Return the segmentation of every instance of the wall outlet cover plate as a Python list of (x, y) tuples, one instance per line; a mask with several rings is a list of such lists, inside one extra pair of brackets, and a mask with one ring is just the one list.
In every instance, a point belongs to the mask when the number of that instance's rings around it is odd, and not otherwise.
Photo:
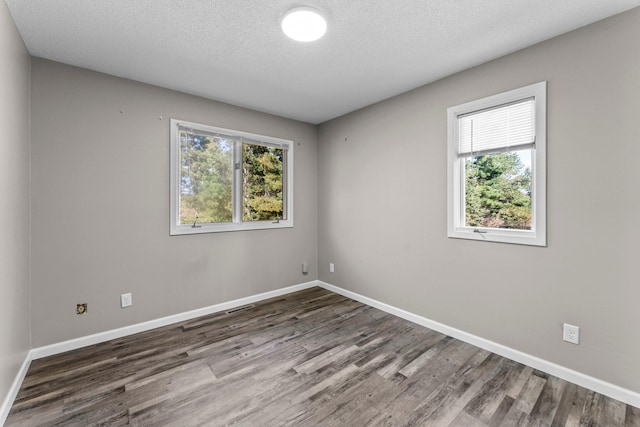
[(563, 329), (563, 340), (573, 344), (579, 344), (579, 327), (565, 323), (564, 322)]

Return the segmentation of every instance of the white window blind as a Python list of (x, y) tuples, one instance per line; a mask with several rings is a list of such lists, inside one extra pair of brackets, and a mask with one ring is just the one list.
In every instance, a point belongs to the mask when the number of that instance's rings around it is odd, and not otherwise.
[(459, 155), (464, 157), (533, 147), (535, 140), (535, 98), (529, 98), (524, 100), (488, 109), (465, 114), (458, 117), (459, 127), (459, 144), (458, 151)]

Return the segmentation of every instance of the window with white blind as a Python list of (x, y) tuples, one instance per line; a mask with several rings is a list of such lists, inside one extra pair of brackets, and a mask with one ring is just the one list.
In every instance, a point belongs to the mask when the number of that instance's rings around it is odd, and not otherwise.
[(448, 236), (455, 238), (546, 246), (546, 81), (453, 107), (448, 109)]

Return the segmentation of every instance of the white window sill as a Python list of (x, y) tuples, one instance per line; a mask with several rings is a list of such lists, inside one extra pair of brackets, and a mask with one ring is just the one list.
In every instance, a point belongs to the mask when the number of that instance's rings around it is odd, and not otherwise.
[(537, 246), (546, 246), (546, 236), (541, 233), (536, 233), (535, 231), (523, 230), (497, 229), (493, 229), (478, 227), (459, 227), (449, 231), (448, 237), (453, 238), (494, 242), (515, 244)]
[(215, 223), (217, 224), (206, 223), (196, 224), (196, 228), (188, 224), (171, 226), (170, 235), (181, 235), (226, 232), (241, 231), (272, 229), (293, 228), (293, 220), (280, 220), (279, 222), (271, 221), (258, 221), (238, 223)]

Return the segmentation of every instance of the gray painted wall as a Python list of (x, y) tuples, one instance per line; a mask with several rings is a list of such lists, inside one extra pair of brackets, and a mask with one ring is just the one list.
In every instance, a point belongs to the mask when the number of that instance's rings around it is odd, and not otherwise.
[[(640, 198), (638, 164), (640, 157), (640, 8), (567, 34), (326, 123), (319, 127), (319, 278), (325, 281), (640, 393), (640, 284), (638, 273)], [(446, 211), (447, 107), (544, 80), (548, 81), (548, 248), (448, 239)], [(561, 341), (563, 321), (581, 326), (581, 343), (577, 346)], [(329, 273), (328, 262), (335, 262), (335, 273)]]
[[(227, 105), (168, 90), (35, 58), (32, 62), (32, 177), (33, 346), (37, 347), (178, 313), (317, 279), (317, 128), (311, 125)], [(169, 236), (169, 118), (180, 119), (287, 139), (295, 141), (294, 228), (180, 236)], [(120, 293), (133, 292), (133, 307), (120, 309)], [(75, 304), (88, 302), (88, 314), (75, 315)], [(301, 275), (301, 263), (310, 262), (309, 276)]]
[[(4, 130), (0, 142), (0, 197), (6, 208), (0, 214), (7, 231), (0, 243), (0, 323), (9, 326), (0, 329), (0, 396), (4, 396), (30, 346), (30, 330), (36, 347), (161, 317), (314, 279), (320, 279), (636, 391), (640, 391), (640, 310), (636, 309), (640, 294), (636, 272), (640, 209), (639, 180), (634, 168), (640, 157), (640, 128), (635, 123), (640, 112), (639, 8), (326, 123), (317, 129), (313, 126), (35, 58), (31, 63), (4, 3), (0, 2), (0, 117)], [(542, 80), (548, 80), (548, 248), (539, 248), (446, 239), (446, 107)], [(169, 121), (172, 117), (296, 140), (295, 229), (169, 237), (168, 231)], [(32, 298), (29, 302), (29, 76), (32, 72)], [(581, 325), (581, 345), (573, 346), (560, 341), (563, 321)], [(120, 310), (119, 294), (133, 291), (134, 307)], [(76, 302), (89, 302), (89, 312), (82, 317), (74, 314)], [(299, 272), (303, 260), (312, 264), (308, 277)], [(328, 274), (328, 262), (336, 263), (336, 273)]]
[(0, 403), (2, 403), (30, 347), (30, 314), (29, 289), (30, 260), (29, 156), (30, 145), (29, 128), (29, 114), (30, 60), (23, 42), (16, 29), (5, 2), (0, 1), (0, 127), (0, 196), (2, 209), (0, 209), (0, 223), (4, 227), (0, 241), (0, 343)]

